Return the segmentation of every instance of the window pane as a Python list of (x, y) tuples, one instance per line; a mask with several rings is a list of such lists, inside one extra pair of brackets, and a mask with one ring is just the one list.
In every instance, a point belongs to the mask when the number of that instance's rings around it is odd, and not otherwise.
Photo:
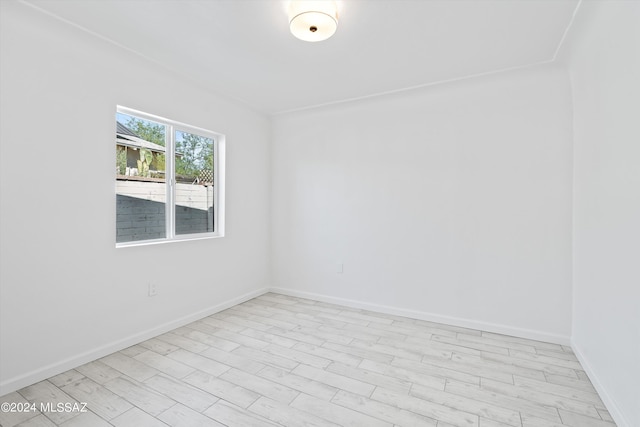
[(214, 232), (214, 202), (213, 163), (214, 139), (176, 130), (175, 135), (175, 175), (176, 179), (175, 196), (175, 234), (188, 234), (210, 232)]
[(166, 206), (165, 158), (166, 132), (165, 125), (117, 112), (116, 119), (116, 221), (116, 243), (163, 238), (167, 237), (165, 224)]

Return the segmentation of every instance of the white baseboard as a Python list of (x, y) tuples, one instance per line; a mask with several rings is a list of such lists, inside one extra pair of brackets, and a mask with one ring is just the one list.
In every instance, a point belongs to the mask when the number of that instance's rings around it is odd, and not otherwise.
[(0, 396), (4, 395), (110, 354), (221, 311), (266, 293), (271, 292), (336, 304), (383, 313), (463, 327), (530, 339), (567, 345), (571, 344), (569, 337), (544, 332), (473, 320), (377, 304), (284, 288), (263, 288), (248, 293), (200, 311), (163, 324), (77, 355), (10, 379), (0, 383)]
[(506, 335), (564, 345), (571, 345), (571, 338), (567, 336), (498, 324), (419, 311), (342, 298), (284, 288), (271, 288), (270, 291), (275, 293), (314, 300), (377, 312), (445, 324), (490, 332)]
[(572, 339), (572, 344), (571, 346), (576, 356), (607, 409), (618, 427), (631, 427), (631, 425), (621, 411), (615, 401), (607, 391), (596, 374), (591, 365), (582, 352), (576, 343)]
[(140, 332), (117, 341), (109, 343), (76, 356), (71, 357), (44, 367), (10, 379), (0, 383), (0, 396), (7, 394), (79, 366), (162, 334), (244, 302), (268, 292), (269, 288), (263, 288), (245, 294), (197, 312), (165, 323), (156, 327)]

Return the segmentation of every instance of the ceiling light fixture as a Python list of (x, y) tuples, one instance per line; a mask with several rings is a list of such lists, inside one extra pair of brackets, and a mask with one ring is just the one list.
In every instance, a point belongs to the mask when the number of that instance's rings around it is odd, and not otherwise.
[(314, 1), (292, 0), (289, 6), (289, 12), (290, 30), (295, 37), (302, 40), (310, 42), (315, 42), (325, 40), (332, 36), (336, 32), (338, 23), (337, 14), (337, 6), (335, 1), (329, 0)]

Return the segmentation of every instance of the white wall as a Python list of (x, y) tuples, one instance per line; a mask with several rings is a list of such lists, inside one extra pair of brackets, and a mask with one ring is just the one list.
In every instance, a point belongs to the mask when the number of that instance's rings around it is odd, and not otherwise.
[[(274, 119), (272, 170), (273, 267), (274, 286), (299, 294), (340, 298), (351, 304), (554, 341), (568, 343), (571, 327), (571, 188), (572, 162), (570, 96), (567, 73), (553, 66), (542, 66), (362, 101), (279, 116)], [(344, 274), (336, 273), (338, 263), (344, 263)]]
[[(273, 120), (273, 151), (269, 143), (270, 122), (261, 115), (212, 94), (136, 56), (15, 2), (1, 2), (0, 215), (0, 395), (252, 294), (269, 285), (271, 264), (275, 286), (295, 293), (343, 299), (350, 303), (560, 342), (571, 335), (571, 305), (573, 301), (573, 345), (620, 426), (640, 425), (640, 273), (637, 267), (640, 236), (640, 132), (637, 126), (640, 64), (639, 6), (638, 2), (583, 2), (564, 51), (573, 89), (573, 131), (576, 145), (572, 163), (571, 98), (567, 76), (560, 68), (549, 65), (316, 110), (279, 116)], [(115, 250), (113, 121), (116, 103), (227, 134), (227, 238)], [(574, 290), (571, 286), (572, 169), (574, 165), (573, 260)], [(70, 178), (86, 198), (82, 203), (62, 188)], [(160, 294), (152, 299), (145, 295), (148, 281), (159, 284)], [(85, 165), (85, 173), (77, 174), (77, 164)], [(344, 262), (344, 274), (335, 271)]]
[[(16, 2), (1, 2), (1, 136), (0, 175), (1, 179), (0, 368), (0, 395), (138, 340), (148, 334), (202, 313), (268, 286), (269, 192), (269, 120), (239, 105), (221, 99), (150, 62)], [(226, 238), (140, 247), (115, 249), (114, 123), (116, 104), (122, 105), (227, 134), (227, 212)], [(159, 295), (150, 299), (146, 294), (148, 281), (158, 284)], [(83, 198), (64, 188), (71, 180)]]
[(563, 56), (569, 70), (573, 89), (574, 163), (574, 286), (573, 309), (573, 346), (619, 426), (640, 426), (640, 80), (640, 3), (629, 1), (587, 2), (582, 3)]

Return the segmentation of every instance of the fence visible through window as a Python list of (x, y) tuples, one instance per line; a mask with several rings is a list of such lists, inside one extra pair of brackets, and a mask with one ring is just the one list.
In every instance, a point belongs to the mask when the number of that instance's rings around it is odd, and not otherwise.
[(215, 135), (202, 135), (196, 132), (183, 130), (178, 126), (157, 122), (144, 118), (118, 112), (116, 119), (116, 243), (130, 242), (169, 238), (173, 236), (215, 232), (215, 202), (216, 194), (215, 183), (214, 156), (216, 144)]

